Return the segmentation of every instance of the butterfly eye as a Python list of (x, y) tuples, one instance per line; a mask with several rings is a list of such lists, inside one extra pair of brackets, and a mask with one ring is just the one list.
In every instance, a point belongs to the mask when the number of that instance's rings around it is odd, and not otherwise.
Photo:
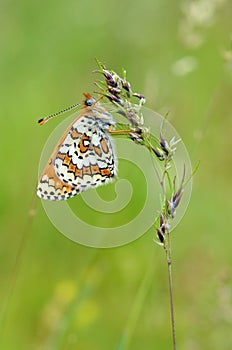
[(85, 103), (86, 106), (90, 106), (96, 101), (94, 99), (87, 99), (86, 98)]

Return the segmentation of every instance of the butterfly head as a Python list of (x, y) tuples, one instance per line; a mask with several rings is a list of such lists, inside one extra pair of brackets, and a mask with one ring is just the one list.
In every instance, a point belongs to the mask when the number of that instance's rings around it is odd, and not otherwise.
[(85, 106), (92, 106), (96, 101), (90, 94), (86, 93), (84, 93), (85, 98), (84, 103)]

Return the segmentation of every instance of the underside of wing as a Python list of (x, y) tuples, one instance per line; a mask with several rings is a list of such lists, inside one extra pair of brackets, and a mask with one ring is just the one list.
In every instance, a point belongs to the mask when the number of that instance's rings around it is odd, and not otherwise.
[(53, 159), (50, 159), (50, 160), (41, 176), (37, 189), (37, 195), (41, 198), (47, 200), (64, 200), (72, 197), (79, 193), (79, 190), (66, 184), (59, 179), (55, 173), (54, 168), (54, 163)]
[(58, 178), (66, 184), (72, 187), (78, 188), (80, 192), (90, 188), (96, 187), (112, 180), (116, 175), (116, 156), (111, 138), (105, 130), (100, 128), (98, 123), (94, 117), (88, 116), (84, 116), (75, 122), (71, 128), (69, 133), (60, 147), (54, 162), (55, 172)]
[(48, 200), (64, 200), (72, 197), (90, 188), (93, 188), (109, 182), (116, 176), (117, 168), (117, 160), (113, 144), (111, 138), (105, 129), (101, 128), (101, 124), (92, 113), (82, 113), (71, 125), (65, 132), (52, 154), (40, 178), (37, 189), (37, 195), (41, 198)]

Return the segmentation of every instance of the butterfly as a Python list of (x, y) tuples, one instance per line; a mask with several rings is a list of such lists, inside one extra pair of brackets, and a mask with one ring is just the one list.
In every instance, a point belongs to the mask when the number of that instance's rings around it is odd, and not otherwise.
[[(88, 189), (98, 187), (111, 181), (117, 176), (117, 157), (110, 133), (114, 129), (116, 125), (112, 115), (93, 98), (89, 94), (85, 93), (85, 99), (80, 113), (64, 133), (55, 148), (39, 180), (37, 191), (37, 195), (42, 199), (55, 201), (66, 200)], [(38, 121), (40, 125), (44, 124), (50, 118), (61, 113), (57, 113), (51, 116), (43, 118)], [(66, 110), (76, 106), (75, 105)]]

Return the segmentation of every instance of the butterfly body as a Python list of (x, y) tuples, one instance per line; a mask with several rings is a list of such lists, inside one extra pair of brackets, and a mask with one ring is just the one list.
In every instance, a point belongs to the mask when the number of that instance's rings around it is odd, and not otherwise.
[(111, 114), (98, 103), (88, 97), (82, 111), (65, 132), (58, 144), (55, 148), (40, 178), (37, 190), (37, 195), (42, 198), (48, 200), (62, 200), (70, 198), (90, 188), (95, 188), (111, 181), (116, 176), (117, 170), (117, 160), (113, 143), (108, 131), (114, 129), (115, 123)]

